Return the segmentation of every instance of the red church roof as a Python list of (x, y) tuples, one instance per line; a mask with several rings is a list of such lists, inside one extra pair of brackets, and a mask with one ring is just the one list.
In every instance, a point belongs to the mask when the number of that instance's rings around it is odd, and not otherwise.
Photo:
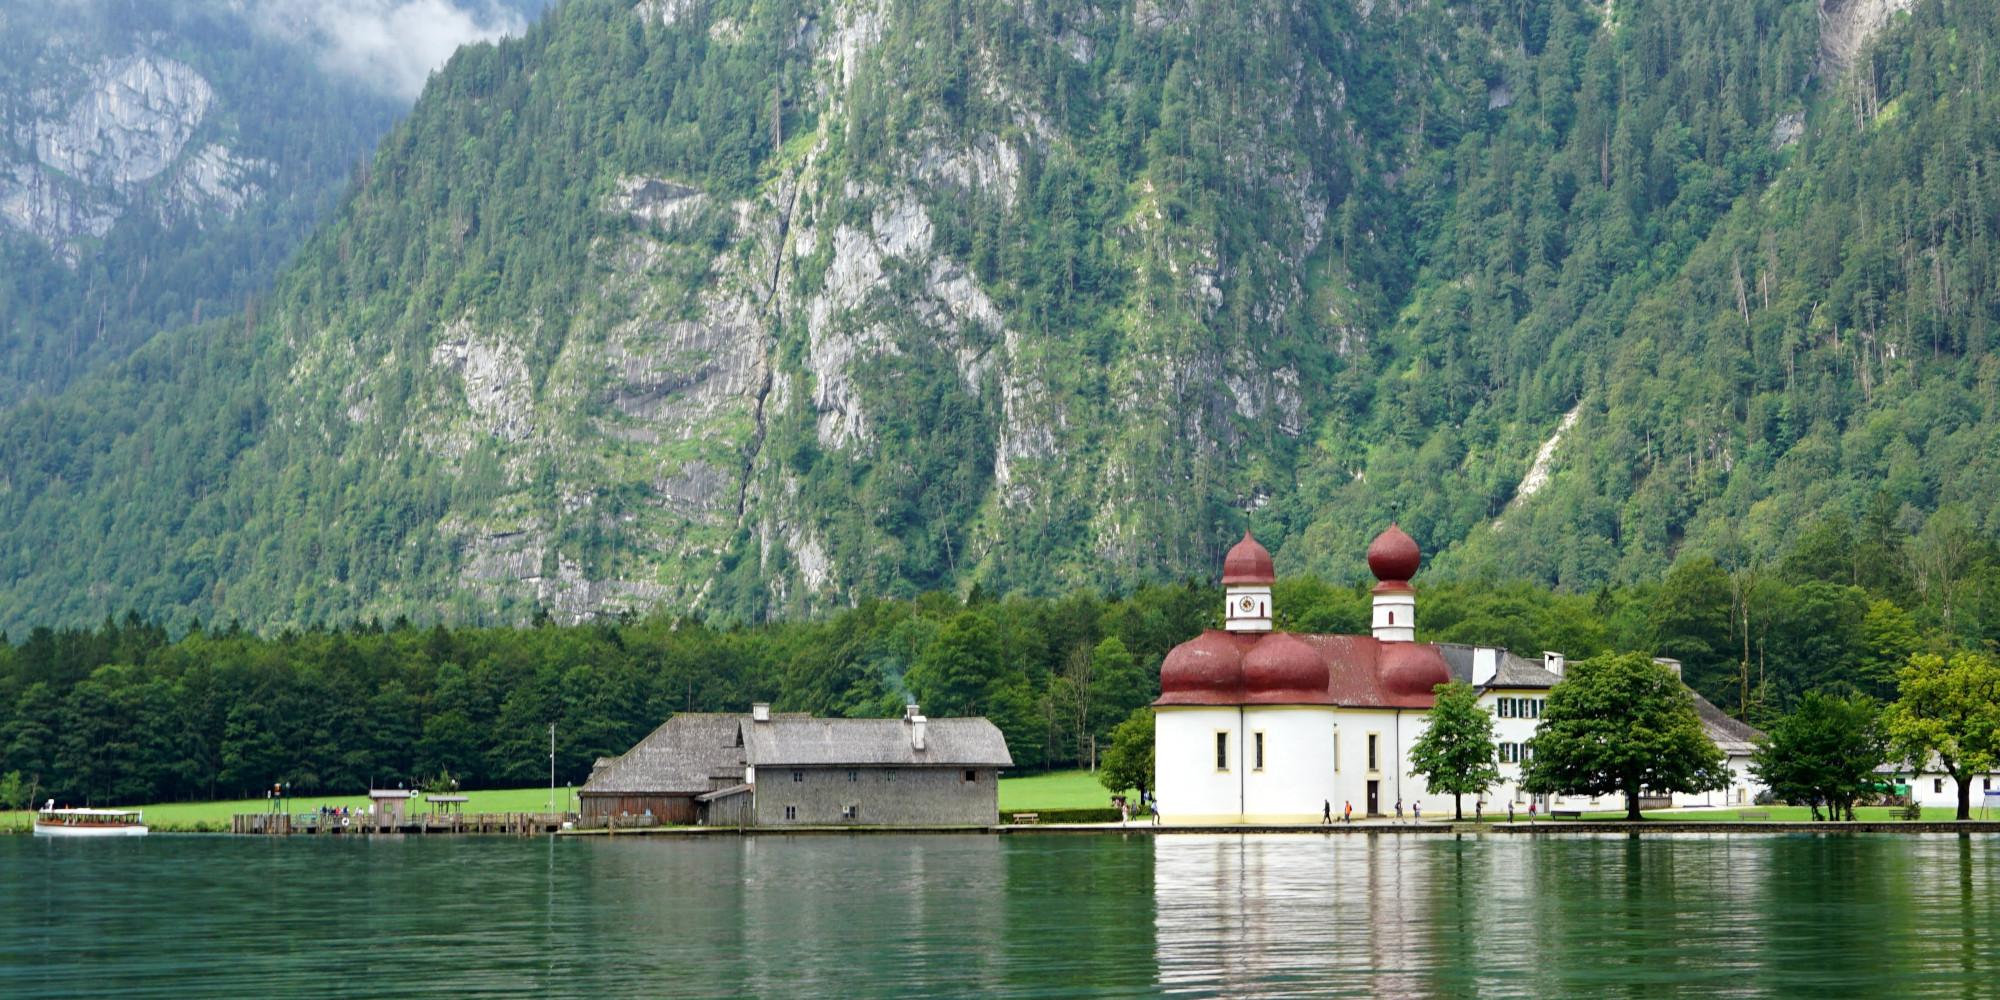
[(1375, 538), (1369, 547), (1366, 558), (1372, 572), (1383, 586), (1407, 588), (1408, 582), (1420, 568), (1421, 554), (1417, 543), (1397, 525), (1393, 523), (1390, 527)]
[(1451, 680), (1448, 667), (1438, 647), (1428, 643), (1384, 642), (1369, 636), (1273, 633), (1234, 633), (1212, 629), (1170, 651), (1161, 667), (1162, 695), (1155, 706), (1291, 704), (1427, 709), (1434, 703), (1433, 687)]
[(1227, 553), (1224, 563), (1222, 585), (1268, 585), (1276, 582), (1272, 559), (1267, 550), (1253, 538), (1247, 528), (1244, 537)]

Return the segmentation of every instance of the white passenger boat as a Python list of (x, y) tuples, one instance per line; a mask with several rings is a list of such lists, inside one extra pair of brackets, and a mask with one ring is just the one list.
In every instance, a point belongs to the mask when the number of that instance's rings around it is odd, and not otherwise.
[(34, 825), (34, 835), (68, 837), (142, 836), (148, 833), (140, 810), (43, 807), (37, 814)]

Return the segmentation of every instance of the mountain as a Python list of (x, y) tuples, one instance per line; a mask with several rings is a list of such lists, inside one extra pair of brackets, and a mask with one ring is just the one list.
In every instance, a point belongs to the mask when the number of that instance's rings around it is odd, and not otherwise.
[[(164, 2), (153, 0), (0, 1), (0, 407), (31, 393), (55, 393), (101, 360), (120, 358), (157, 332), (243, 309), (246, 298), (266, 293), (279, 267), (332, 205), (349, 174), (417, 95), (429, 57), (440, 61), (459, 41), (521, 26), (521, 16), (503, 7), (463, 13), (447, 4), (424, 5), (358, 0), (318, 6), (287, 0)], [(393, 24), (406, 33), (394, 39), (362, 39)]]
[(252, 308), (174, 333), (0, 422), (0, 623), (91, 620), (126, 609), (275, 625), (375, 614), (485, 621), (661, 609), (752, 621), (940, 588), (1042, 594), (1208, 574), (1247, 522), (1288, 572), (1355, 578), (1367, 539), (1393, 515), (1424, 545), (1435, 576), (1523, 578), (1572, 590), (1659, 577), (1676, 559), (1774, 560), (1816, 519), (1869, 516), (1907, 534), (1938, 510), (1986, 531), (1994, 499), (1990, 271), (1996, 126), (1984, 78), (1997, 15), (1966, 2), (1650, 0), (1599, 6), (1570, 0), (1032, 3), (961, 0), (569, 0), (518, 38), (460, 49), (275, 283)]

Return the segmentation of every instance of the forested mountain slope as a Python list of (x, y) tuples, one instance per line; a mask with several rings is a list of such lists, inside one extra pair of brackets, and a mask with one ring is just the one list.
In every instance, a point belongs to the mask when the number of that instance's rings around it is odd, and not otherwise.
[(0, 623), (91, 620), (124, 609), (280, 624), (376, 613), (491, 620), (657, 607), (754, 620), (944, 587), (1044, 593), (1210, 573), (1247, 519), (1288, 571), (1352, 577), (1367, 539), (1394, 511), (1448, 574), (1518, 576), (1575, 588), (1655, 577), (1680, 555), (1772, 556), (1815, 516), (1891, 503), (1905, 532), (1947, 502), (1985, 526), (1994, 372), (1987, 345), (1994, 119), (1984, 78), (1997, 15), (1983, 5), (1928, 0), (1868, 31), (1886, 5), (1805, 0), (1580, 2), (969, 2), (965, 0), (570, 0), (518, 40), (461, 49), (256, 310), (187, 330), (0, 423)]
[[(265, 295), (279, 267), (336, 200), (351, 171), (413, 99), (422, 79), (422, 46), (428, 41), (450, 46), (461, 36), (520, 24), (519, 16), (495, 7), (455, 24), (433, 24), (450, 4), (432, 4), (424, 17), (411, 17), (407, 1), (345, 10), (284, 0), (69, 0), (0, 0), (0, 408), (30, 393), (53, 394), (101, 360), (120, 358), (157, 332), (243, 309), (247, 298)], [(361, 41), (372, 20), (401, 27), (407, 37)], [(373, 63), (368, 77), (333, 56)], [(316, 18), (341, 20), (321, 31)]]

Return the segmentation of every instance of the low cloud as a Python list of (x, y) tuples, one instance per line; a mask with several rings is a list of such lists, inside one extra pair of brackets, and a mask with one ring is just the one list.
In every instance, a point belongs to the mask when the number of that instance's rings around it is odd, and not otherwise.
[(272, 0), (264, 0), (257, 13), (265, 29), (307, 47), (326, 71), (348, 76), (380, 93), (415, 100), (431, 72), (441, 67), (460, 45), (522, 34), (527, 23), (518, 13), (485, 0)]

